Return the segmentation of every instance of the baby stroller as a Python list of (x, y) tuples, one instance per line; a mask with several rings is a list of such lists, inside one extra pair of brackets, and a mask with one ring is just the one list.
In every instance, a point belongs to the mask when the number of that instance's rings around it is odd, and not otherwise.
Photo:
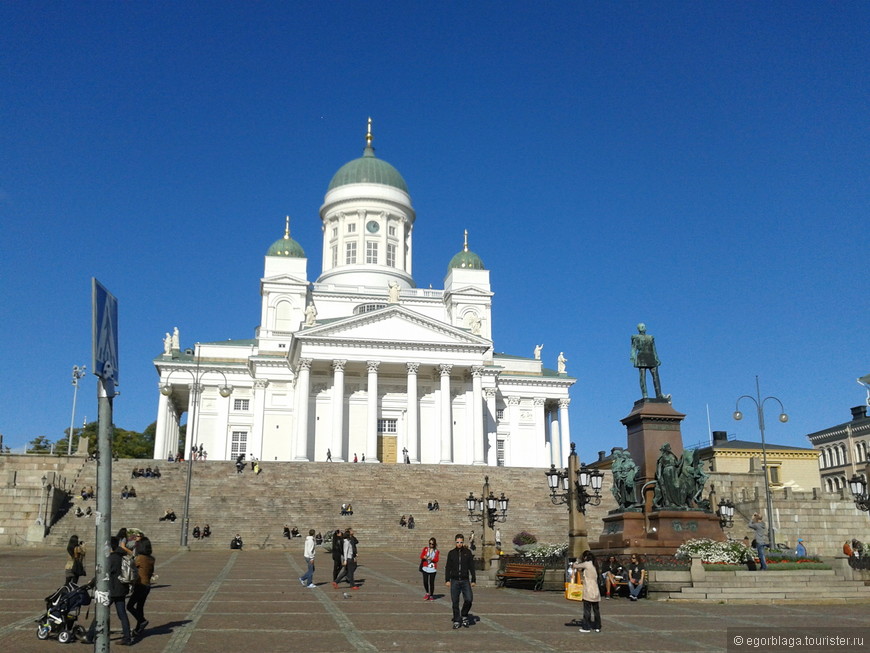
[(46, 612), (36, 620), (38, 624), (37, 633), (38, 639), (43, 640), (47, 639), (51, 633), (56, 632), (58, 641), (63, 644), (78, 638), (83, 638), (85, 634), (85, 629), (76, 623), (82, 606), (90, 605), (92, 598), (90, 592), (94, 585), (94, 581), (82, 586), (77, 585), (70, 580), (46, 598)]

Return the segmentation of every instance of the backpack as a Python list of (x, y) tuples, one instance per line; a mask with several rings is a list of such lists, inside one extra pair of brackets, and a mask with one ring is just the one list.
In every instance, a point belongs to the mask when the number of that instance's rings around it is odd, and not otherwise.
[(135, 556), (131, 555), (127, 555), (122, 558), (121, 565), (121, 571), (119, 575), (119, 581), (124, 584), (133, 585), (137, 583), (139, 578), (138, 570), (135, 564)]

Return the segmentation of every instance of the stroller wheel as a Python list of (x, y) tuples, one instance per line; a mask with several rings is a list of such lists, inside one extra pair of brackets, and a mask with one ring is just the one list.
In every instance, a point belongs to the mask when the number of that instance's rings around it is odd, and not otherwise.
[(76, 624), (72, 631), (73, 634), (76, 639), (81, 640), (85, 639), (86, 633), (85, 629), (82, 625)]
[(37, 635), (38, 639), (43, 640), (47, 639), (51, 631), (51, 627), (47, 624), (43, 623), (38, 626), (37, 631)]
[(72, 637), (72, 633), (67, 630), (63, 630), (58, 633), (58, 642), (63, 643), (67, 643), (71, 641)]

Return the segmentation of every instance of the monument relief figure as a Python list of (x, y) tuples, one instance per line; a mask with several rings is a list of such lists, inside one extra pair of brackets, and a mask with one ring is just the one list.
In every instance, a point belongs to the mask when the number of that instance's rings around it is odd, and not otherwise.
[(652, 376), (656, 398), (663, 398), (658, 370), (661, 363), (657, 355), (654, 337), (646, 334), (646, 327), (644, 323), (638, 323), (637, 328), (639, 333), (631, 336), (631, 347), (630, 360), (639, 372), (641, 392), (644, 399), (648, 397), (646, 382), (646, 371), (649, 370)]
[(660, 509), (683, 509), (687, 507), (683, 499), (679, 480), (680, 462), (672, 450), (670, 443), (665, 442), (660, 449), (660, 455), (657, 461), (655, 478), (656, 484), (654, 495), (654, 507)]
[(566, 359), (561, 351), (557, 359), (557, 373), (566, 373), (566, 367), (567, 357)]
[(700, 509), (710, 509), (709, 500), (702, 499), (703, 489), (710, 475), (703, 470), (703, 461), (699, 458), (697, 450), (690, 450), (685, 452), (680, 463), (679, 477), (680, 489), (682, 496), (682, 501), (688, 506), (693, 506)]
[(543, 344), (536, 345), (534, 349), (534, 357), (537, 361), (541, 359), (541, 352), (544, 345)]
[(638, 468), (628, 451), (621, 449), (613, 452), (613, 461), (611, 469), (613, 476), (613, 482), (611, 490), (619, 508), (623, 510), (630, 509), (636, 505), (635, 482)]

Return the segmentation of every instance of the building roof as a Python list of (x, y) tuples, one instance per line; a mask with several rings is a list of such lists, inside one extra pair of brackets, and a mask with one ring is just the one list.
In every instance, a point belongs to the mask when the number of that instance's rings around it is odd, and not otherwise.
[(846, 436), (847, 430), (851, 429), (854, 436), (859, 430), (863, 434), (870, 433), (870, 416), (866, 416), (866, 407), (859, 407), (852, 408), (853, 414), (853, 419), (834, 426), (811, 433), (806, 436), (812, 444), (817, 445), (841, 439)]
[[(727, 441), (704, 447), (697, 449), (700, 455), (716, 452), (733, 451), (758, 451), (763, 448), (760, 442), (741, 440), (729, 440)], [(770, 443), (765, 443), (765, 447), (768, 452), (774, 452), (785, 453), (789, 452), (798, 453), (800, 452), (817, 454), (818, 453), (815, 449), (807, 447), (801, 447), (786, 445), (781, 445)]]

